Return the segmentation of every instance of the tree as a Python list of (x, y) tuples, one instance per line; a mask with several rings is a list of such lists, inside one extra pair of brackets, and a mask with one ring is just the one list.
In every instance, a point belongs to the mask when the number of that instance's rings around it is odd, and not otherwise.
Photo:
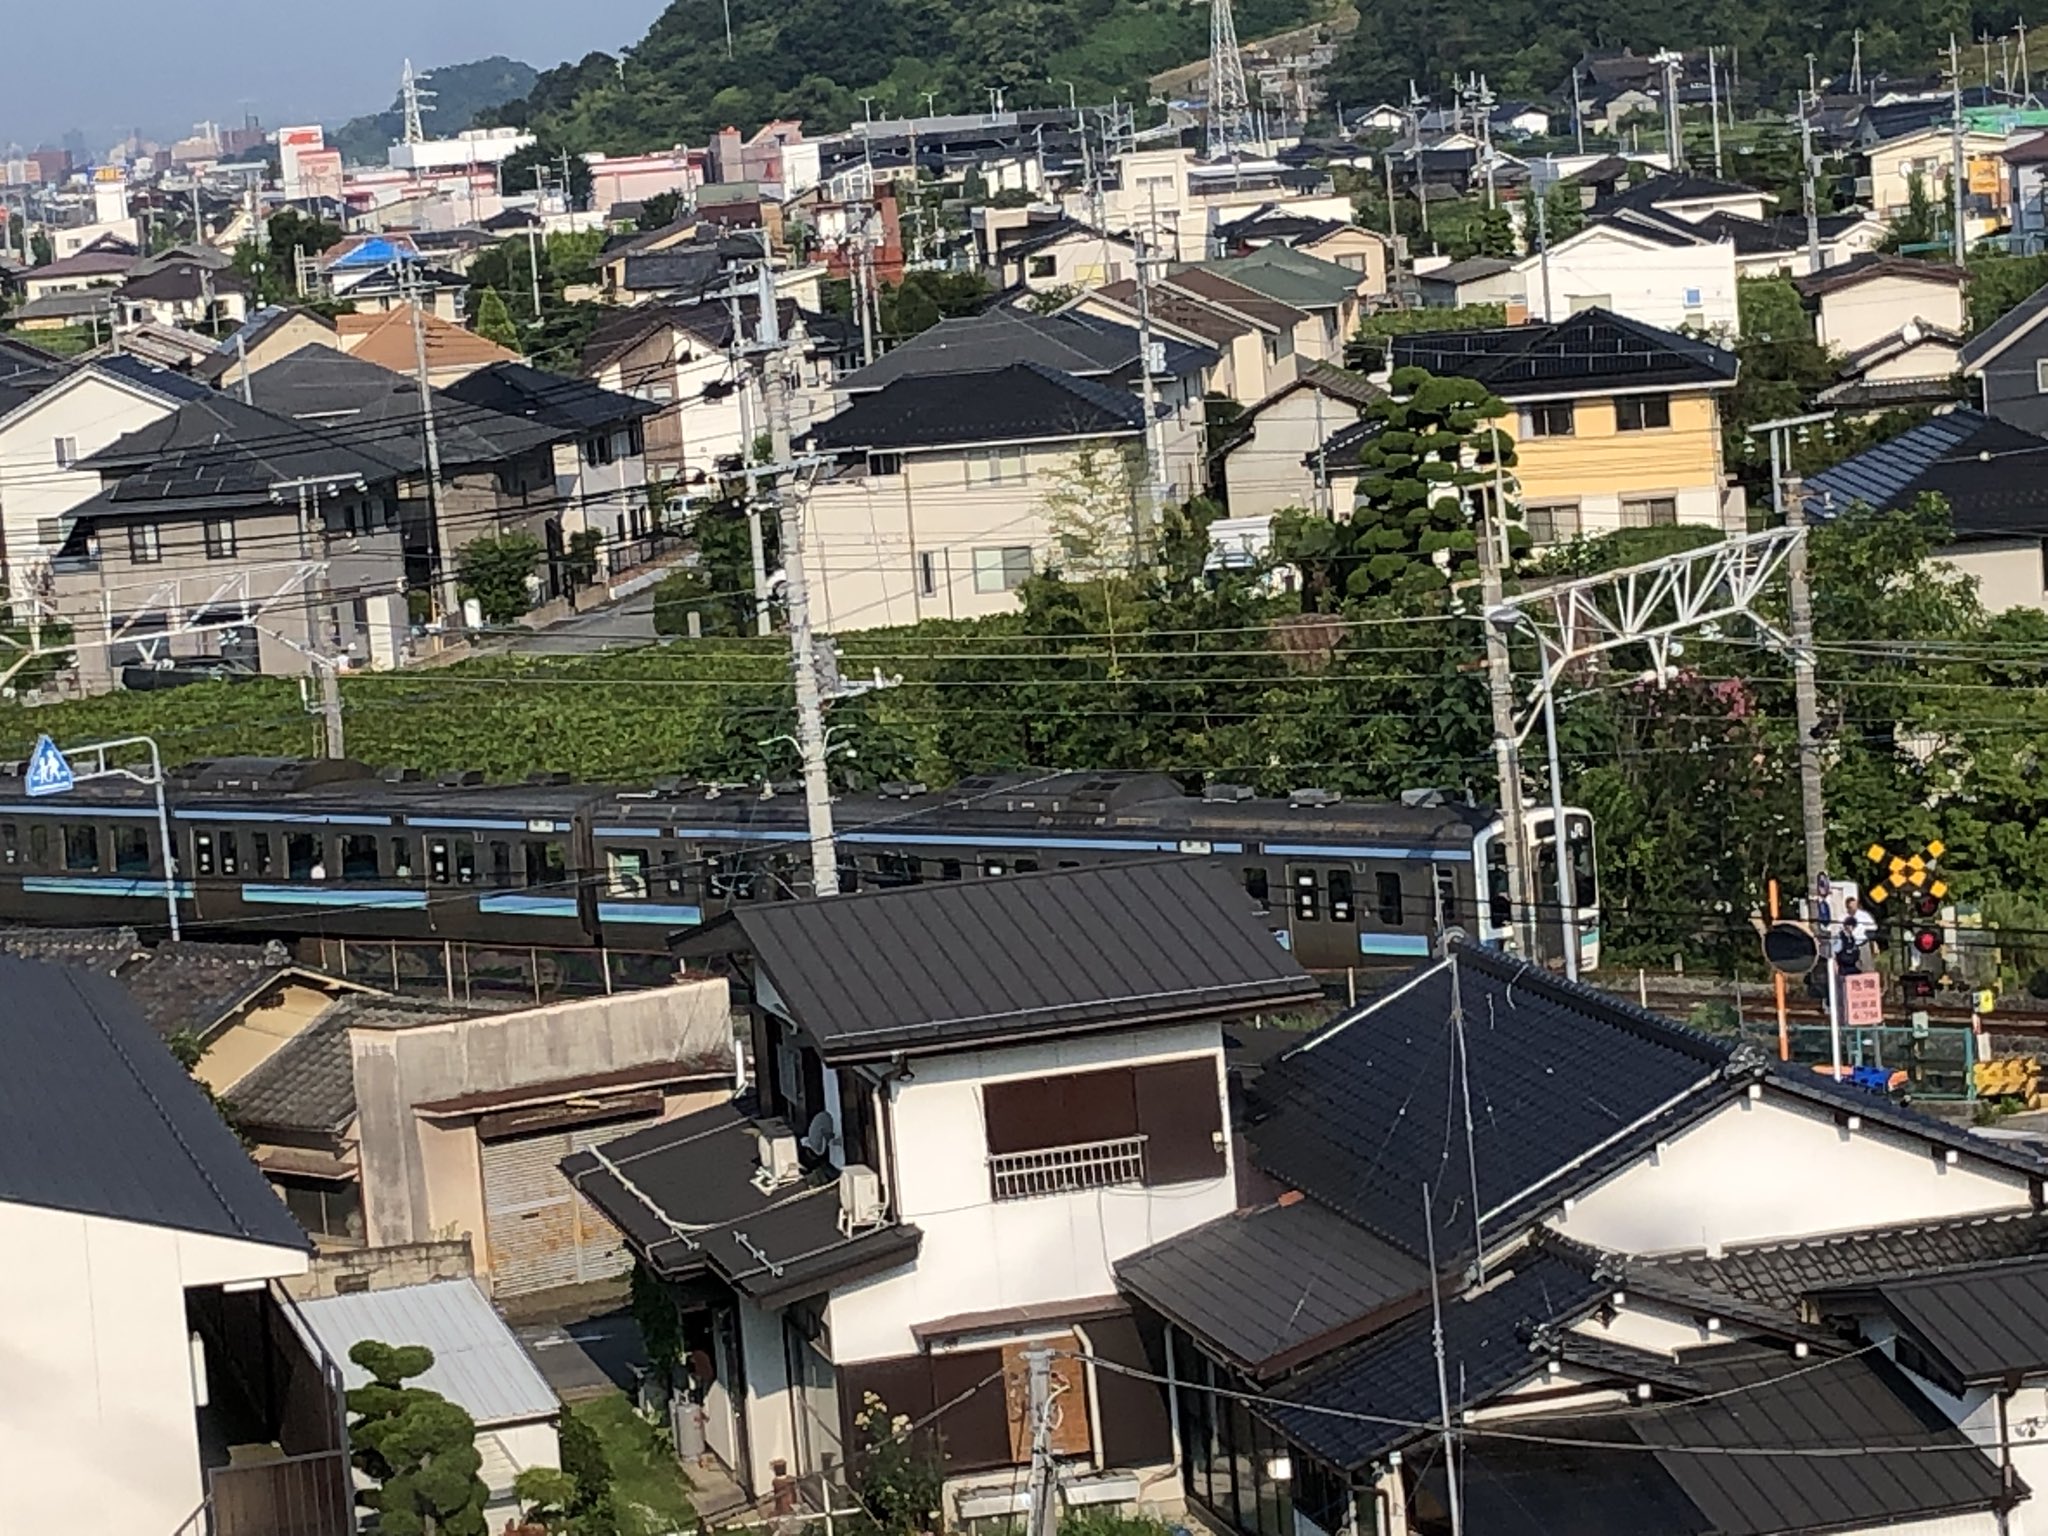
[(1580, 188), (1571, 181), (1561, 181), (1552, 185), (1544, 194), (1544, 213), (1547, 240), (1553, 245), (1569, 237), (1585, 226), (1585, 211)]
[(663, 229), (676, 221), (681, 207), (681, 194), (673, 191), (664, 191), (643, 200), (636, 221), (636, 228), (643, 232), (651, 232)]
[(511, 350), (519, 351), (519, 334), (502, 295), (493, 287), (486, 286), (477, 308), (474, 327), (479, 336)]
[(458, 590), (463, 598), (477, 600), (486, 623), (493, 625), (511, 624), (533, 606), (532, 582), (545, 552), (542, 541), (527, 532), (519, 531), (481, 538), (463, 546), (458, 555)]
[(1504, 205), (1484, 210), (1479, 217), (1476, 230), (1479, 255), (1503, 259), (1513, 259), (1521, 255), (1512, 214)]
[(51, 239), (47, 232), (41, 229), (32, 230), (29, 237), (29, 249), (32, 265), (37, 266), (49, 265), (54, 259), (54, 247)]
[(500, 166), (499, 183), (508, 196), (527, 194), (543, 183), (550, 188), (560, 188), (566, 162), (570, 208), (580, 209), (588, 206), (593, 180), (589, 166), (579, 153), (569, 152), (565, 143), (541, 136), (532, 144), (507, 157)]
[(378, 1486), (361, 1497), (378, 1515), (378, 1529), (387, 1536), (486, 1536), (485, 1507), (489, 1491), (477, 1474), (482, 1460), (475, 1446), (476, 1424), (467, 1412), (430, 1389), (405, 1386), (406, 1381), (431, 1369), (435, 1356), (424, 1346), (393, 1346), (367, 1338), (350, 1347), (349, 1360), (371, 1373), (371, 1384), (347, 1392), (347, 1409), (359, 1417), (349, 1426), (353, 1465)]
[(1943, 221), (1930, 196), (1924, 174), (1915, 169), (1908, 175), (1908, 205), (1905, 214), (1894, 221), (1881, 244), (1882, 249), (1895, 252), (1905, 247), (1931, 245), (1940, 239)]
[(1106, 447), (1093, 439), (1085, 440), (1070, 461), (1045, 475), (1049, 487), (1040, 501), (1046, 524), (1058, 547), (1056, 565), (1095, 589), (1100, 601), (1114, 676), (1117, 671), (1117, 613), (1120, 587), (1126, 587), (1145, 561), (1153, 530), (1144, 526), (1143, 490), (1146, 471), (1141, 451), (1121, 445)]

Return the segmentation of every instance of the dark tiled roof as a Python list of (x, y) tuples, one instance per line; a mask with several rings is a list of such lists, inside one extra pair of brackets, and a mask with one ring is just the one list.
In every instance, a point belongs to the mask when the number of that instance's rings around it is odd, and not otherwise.
[(1967, 274), (1960, 268), (1947, 264), (1866, 251), (1848, 261), (1816, 273), (1803, 274), (1793, 279), (1794, 286), (1806, 297), (1815, 298), (1884, 277), (1893, 277), (1960, 288), (1967, 280)]
[(1653, 210), (1669, 204), (1721, 199), (1753, 198), (1762, 195), (1756, 189), (1742, 184), (1679, 173), (1653, 175), (1638, 183), (1600, 199), (1595, 207), (1598, 212), (1623, 209)]
[(1884, 1281), (1875, 1287), (1878, 1300), (1900, 1326), (1951, 1378), (1949, 1385), (1991, 1385), (2019, 1376), (2036, 1377), (2048, 1371), (2048, 1256), (2032, 1255), (1942, 1273)]
[(1162, 286), (1175, 288), (1281, 332), (1289, 332), (1308, 316), (1305, 311), (1267, 295), (1219, 271), (1201, 268), (1188, 268), (1172, 273)]
[(194, 300), (230, 293), (247, 293), (247, 286), (236, 273), (189, 262), (178, 262), (129, 279), (121, 286), (120, 297), (132, 300), (152, 299), (169, 301)]
[(1350, 1342), (1376, 1323), (1389, 1321), (1426, 1294), (1426, 1267), (1310, 1200), (1299, 1199), (1217, 1220), (1119, 1262), (1118, 1283), (1238, 1367), (1261, 1376)]
[(2048, 313), (2048, 284), (2044, 284), (1989, 326), (1970, 339), (1960, 350), (1959, 358), (1967, 371), (1979, 365), (2019, 336), (2037, 326)]
[[(1078, 377), (1101, 378), (1135, 371), (1141, 353), (1136, 329), (1078, 313), (1043, 316), (999, 306), (978, 315), (948, 319), (905, 342), (875, 362), (837, 380), (834, 388), (853, 393), (879, 389), (903, 377), (986, 372), (1026, 361)], [(1174, 341), (1167, 341), (1167, 372), (1177, 374), (1214, 360), (1214, 353)]]
[[(1255, 333), (1257, 328), (1247, 319), (1221, 311), (1187, 293), (1177, 292), (1169, 285), (1158, 285), (1149, 297), (1153, 320), (1197, 336), (1217, 346), (1226, 346), (1239, 336)], [(1135, 314), (1136, 282), (1126, 278), (1098, 289), (1099, 296)]]
[(1145, 860), (958, 884), (918, 886), (742, 908), (684, 940), (684, 953), (752, 952), (793, 1019), (811, 1036), (828, 1062), (846, 1062), (1131, 1027), (1170, 1020), (1285, 1008), (1320, 996), (1317, 986), (1256, 917), (1240, 886), (1224, 871), (1195, 861)]
[[(1473, 1193), (1498, 1233), (1533, 1190), (1552, 1202), (1572, 1193), (1576, 1181), (1605, 1171), (1599, 1155), (1635, 1146), (1632, 1137), (1661, 1114), (1703, 1111), (1728, 1095), (1729, 1046), (1621, 1001), (1488, 951), (1460, 945), (1444, 960), (1414, 973), (1319, 1033), (1266, 1074), (1261, 1093), (1277, 1108), (1249, 1131), (1258, 1166), (1418, 1256), (1425, 1247), (1421, 1188), (1433, 1185), (1438, 1251), (1445, 1261), (1474, 1247)], [(1460, 1083), (1452, 1017), (1452, 961), (1458, 970), (1466, 1070), (1473, 1106), (1473, 1168), (1467, 1164), (1464, 1125), (1446, 1120)]]
[[(1686, 220), (1654, 210), (1639, 210), (1630, 208), (1596, 210), (1587, 220), (1586, 227), (1610, 229), (1673, 248), (1702, 245), (1712, 240)], [(1567, 243), (1559, 240), (1558, 247)]]
[(1825, 1289), (1993, 1260), (2048, 1253), (2048, 1215), (2031, 1211), (1838, 1234), (1809, 1240), (1731, 1247), (1715, 1257), (1691, 1253), (1631, 1261), (1631, 1279), (1654, 1272), (1683, 1278), (1711, 1291), (1725, 1292), (1751, 1304), (1792, 1314), (1806, 1295)]
[(0, 1076), (0, 1200), (302, 1250), (308, 1241), (201, 1092), (157, 1040), (117, 982), (76, 967), (0, 958), (0, 989), (7, 997), (8, 1070)]
[(1808, 514), (1823, 520), (1861, 504), (1880, 511), (1909, 506), (1923, 494), (1939, 494), (1947, 500), (1957, 535), (1988, 537), (2048, 534), (2048, 440), (1965, 407), (1936, 416), (1805, 481)]
[(251, 1134), (278, 1131), (333, 1135), (343, 1129), (357, 1112), (348, 1030), (352, 1027), (403, 1027), (457, 1017), (471, 1010), (436, 1002), (371, 995), (350, 995), (334, 1001), (320, 1016), (234, 1085), (227, 1095), (238, 1123)]
[(82, 463), (101, 470), (132, 469), (86, 507), (116, 510), (183, 500), (268, 500), (277, 482), (302, 478), (339, 479), (359, 477), (371, 484), (392, 479), (403, 466), (365, 446), (347, 446), (331, 441), (321, 432), (219, 393), (186, 403), (166, 417), (126, 435)]
[(1472, 377), (1508, 400), (1543, 395), (1629, 388), (1717, 387), (1732, 384), (1738, 371), (1735, 354), (1708, 342), (1666, 331), (1595, 307), (1558, 322), (1464, 332), (1433, 332), (1394, 337), (1392, 352), (1394, 367), (1420, 366), (1437, 375)]
[(190, 941), (159, 945), (120, 968), (117, 977), (154, 1028), (164, 1035), (188, 1031), (204, 1038), (237, 1009), (263, 993), (294, 967), (283, 945), (256, 946)]
[(1420, 274), (1418, 280), (1422, 282), (1455, 285), (1496, 276), (1512, 270), (1516, 263), (1500, 258), (1481, 256), (1472, 256)]
[(855, 400), (848, 408), (811, 429), (809, 445), (825, 451), (928, 448), (1005, 441), (1060, 440), (1140, 433), (1144, 421), (1142, 405), (1135, 396), (1034, 363), (1022, 362), (985, 372), (905, 377)]
[[(1359, 1471), (1388, 1452), (1426, 1436), (1442, 1420), (1431, 1310), (1427, 1306), (1359, 1346), (1282, 1385), (1275, 1395), (1285, 1404), (1261, 1410), (1289, 1438), (1340, 1470)], [(1442, 1301), (1444, 1375), (1454, 1418), (1541, 1372), (1559, 1355), (1563, 1328), (1592, 1311), (1612, 1289), (1611, 1283), (1568, 1259), (1540, 1248), (1525, 1248), (1510, 1261), (1513, 1272), (1489, 1277), (1487, 1284)]]
[(752, 1182), (758, 1165), (756, 1124), (739, 1104), (728, 1103), (683, 1116), (570, 1157), (561, 1166), (574, 1185), (603, 1212), (658, 1274), (675, 1280), (713, 1271), (756, 1301), (777, 1306), (914, 1259), (922, 1236), (917, 1227), (890, 1221), (849, 1237), (841, 1228), (836, 1172), (827, 1166), (813, 1171), (797, 1185), (764, 1192)]
[(451, 398), (480, 409), (550, 427), (579, 433), (612, 427), (659, 412), (659, 405), (598, 387), (588, 381), (542, 371), (524, 363), (498, 362), (477, 370), (445, 388), (444, 393)]
[(624, 259), (622, 287), (631, 292), (660, 292), (698, 298), (724, 286), (726, 259), (716, 243), (706, 243), (627, 255)]

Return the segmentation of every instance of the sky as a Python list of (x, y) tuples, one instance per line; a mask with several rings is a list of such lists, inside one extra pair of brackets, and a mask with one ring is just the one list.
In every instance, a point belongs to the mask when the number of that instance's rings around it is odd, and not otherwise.
[(167, 5), (161, 0), (102, 0), (88, 29), (63, 5), (8, 6), (7, 51), (16, 61), (43, 60), (51, 67), (11, 69), (0, 97), (0, 146), (56, 144), (68, 128), (82, 129), (95, 155), (131, 126), (159, 139), (183, 134), (202, 119), (233, 125), (253, 110), (265, 125), (339, 121), (390, 105), (406, 57), (421, 69), (502, 54), (544, 68), (594, 50), (611, 51), (638, 40), (664, 5), (659, 0), (353, 0), (347, 6), (295, 7), (268, 0), (210, 0), (202, 6)]

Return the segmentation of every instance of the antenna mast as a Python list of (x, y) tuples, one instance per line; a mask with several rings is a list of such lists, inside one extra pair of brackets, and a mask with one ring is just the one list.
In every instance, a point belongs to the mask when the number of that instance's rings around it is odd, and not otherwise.
[(1230, 0), (1211, 0), (1212, 18), (1206, 148), (1210, 160), (1220, 160), (1236, 157), (1253, 141), (1254, 131), (1246, 81)]

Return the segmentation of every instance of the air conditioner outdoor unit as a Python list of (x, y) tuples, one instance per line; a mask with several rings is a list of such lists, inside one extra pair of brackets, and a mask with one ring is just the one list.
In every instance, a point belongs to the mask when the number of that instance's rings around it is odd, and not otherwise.
[(851, 1164), (842, 1169), (839, 1182), (841, 1231), (848, 1235), (880, 1224), (886, 1215), (886, 1199), (878, 1173), (872, 1168), (862, 1164)]
[(797, 1140), (792, 1130), (782, 1121), (763, 1121), (756, 1128), (758, 1166), (753, 1178), (755, 1186), (765, 1191), (781, 1187), (797, 1179), (801, 1173)]

